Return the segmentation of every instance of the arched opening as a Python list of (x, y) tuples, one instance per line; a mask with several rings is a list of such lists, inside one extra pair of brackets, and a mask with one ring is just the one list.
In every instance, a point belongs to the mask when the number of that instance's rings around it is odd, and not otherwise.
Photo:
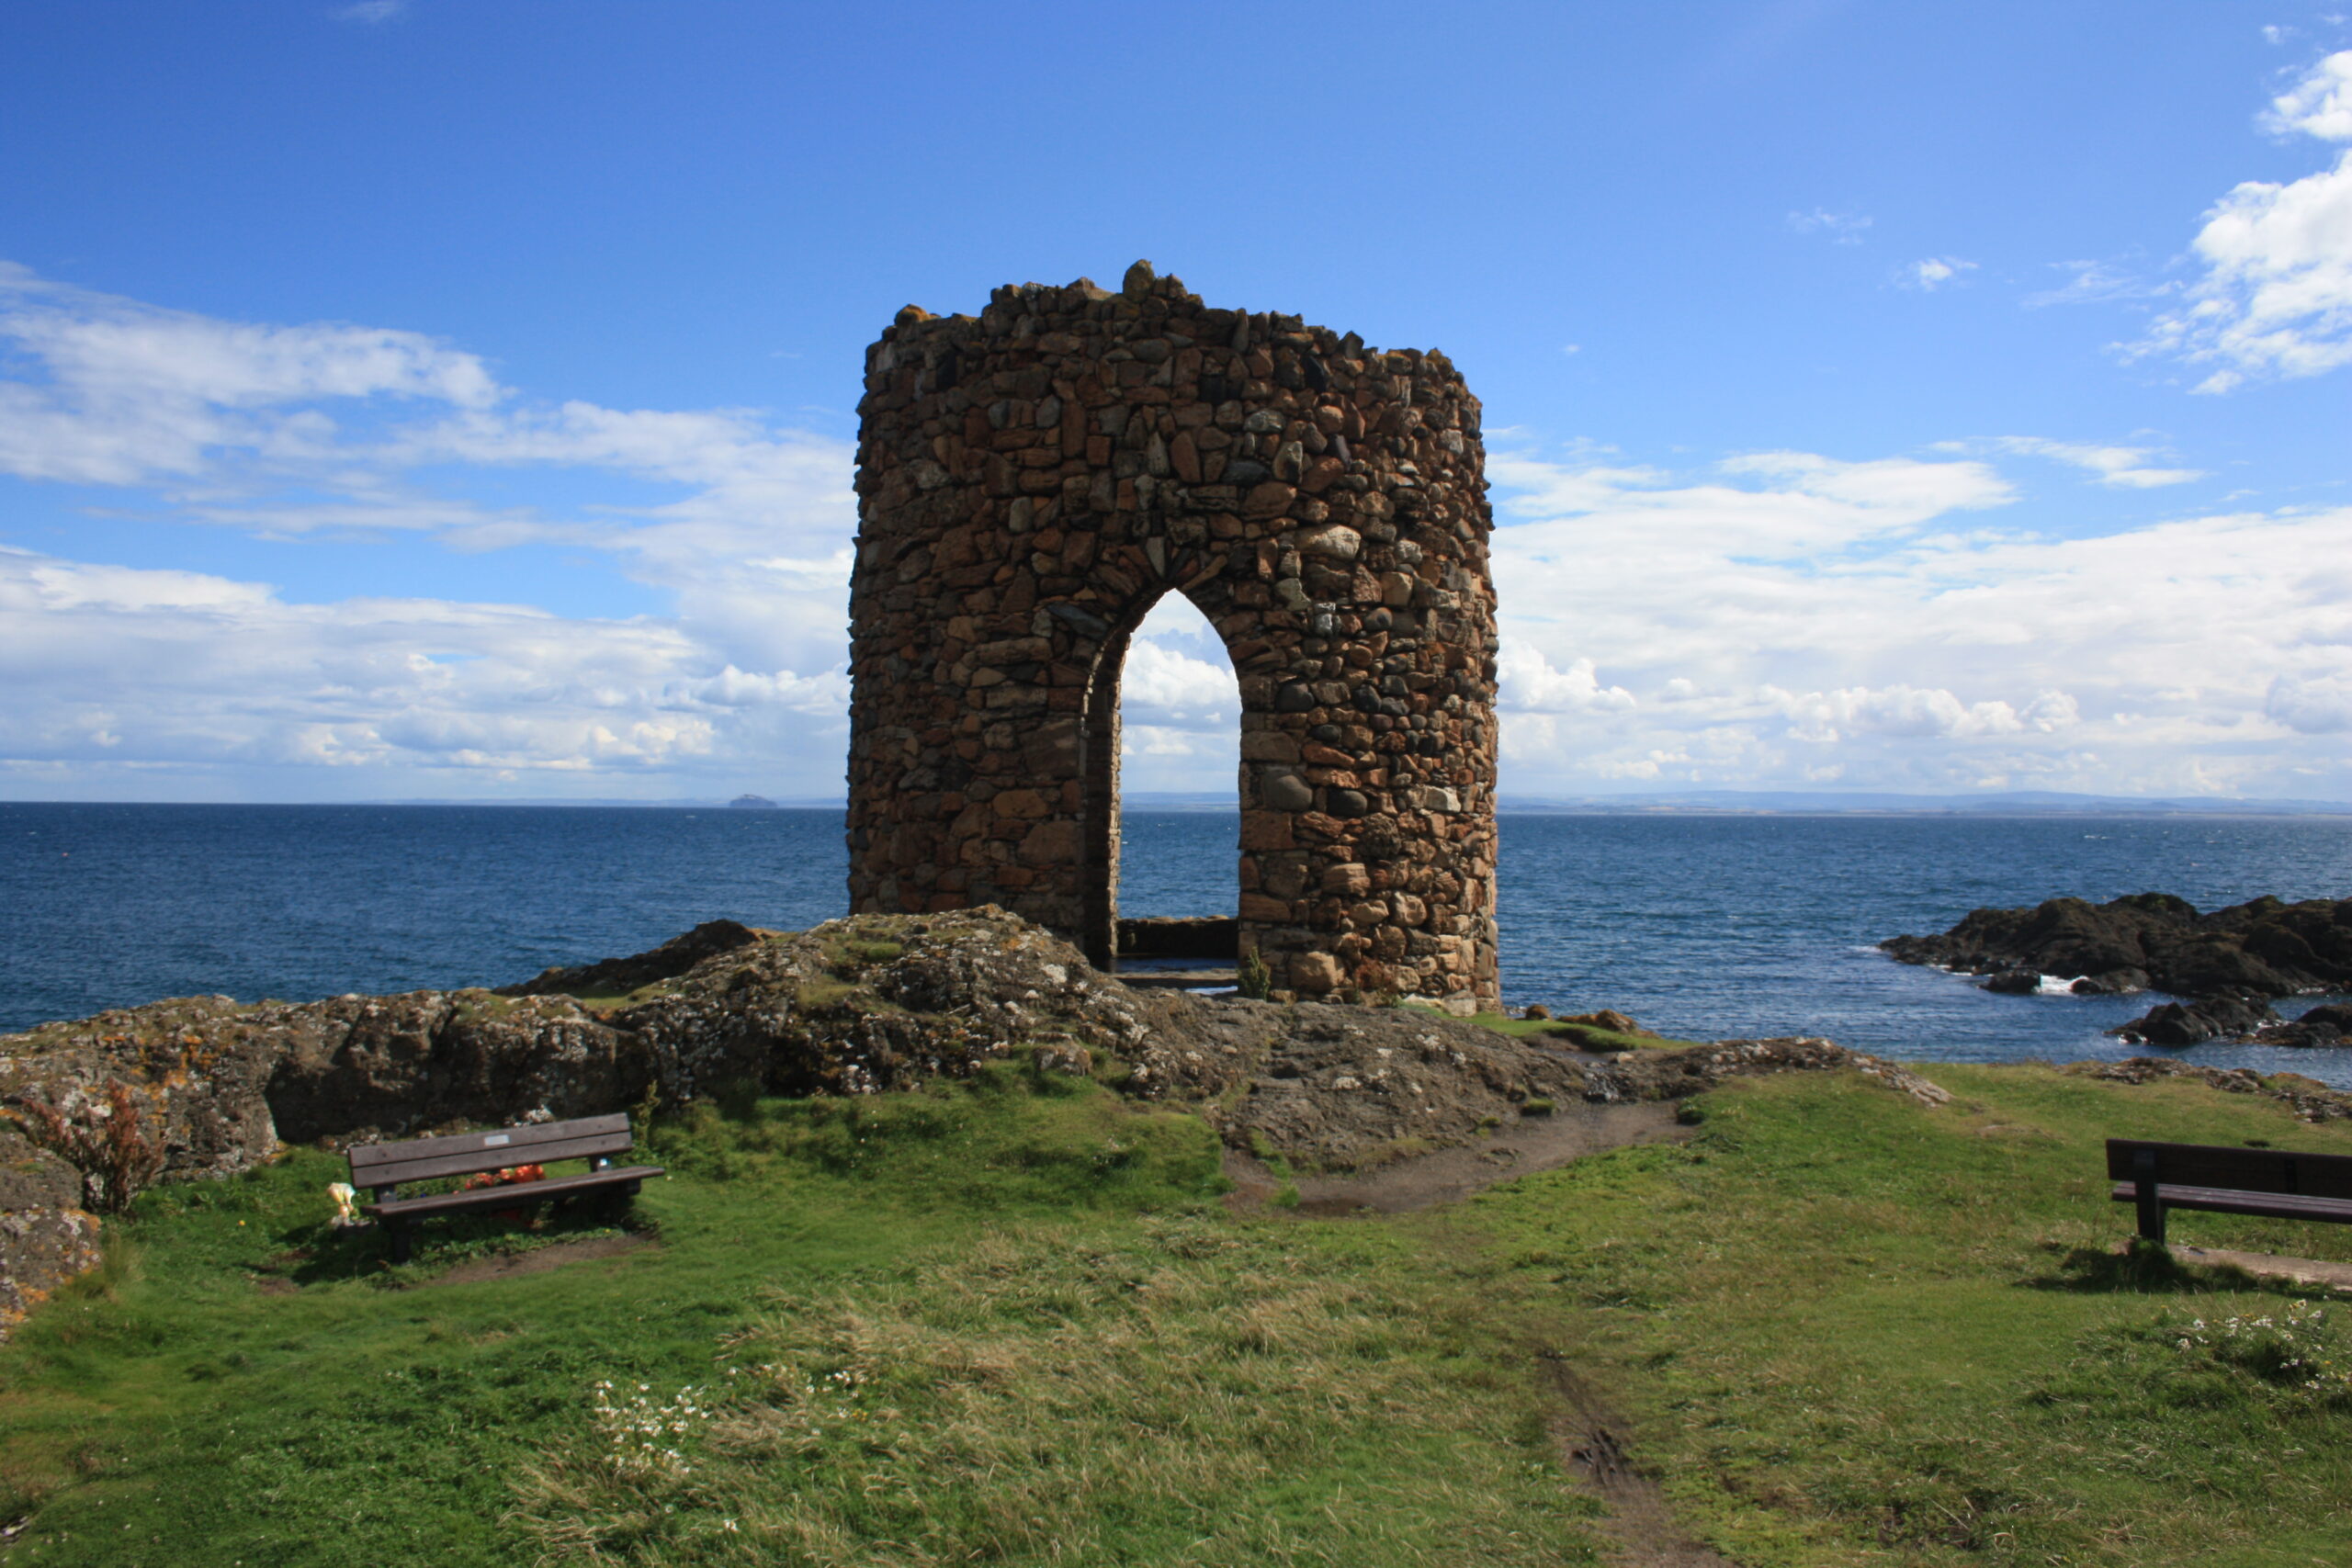
[(1231, 970), (1238, 936), (1237, 829), (1238, 811), (1240, 692), (1222, 636), (1183, 592), (1170, 590), (1105, 640), (1088, 691), (1085, 717), (1085, 946), (1096, 964), (1114, 968), (1124, 957), (1139, 978), (1173, 963), (1199, 970)]

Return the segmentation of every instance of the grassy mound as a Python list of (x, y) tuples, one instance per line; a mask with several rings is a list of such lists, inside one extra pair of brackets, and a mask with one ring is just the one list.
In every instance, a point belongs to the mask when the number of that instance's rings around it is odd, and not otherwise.
[[(1, 1559), (29, 1564), (1199, 1562), (1571, 1563), (1600, 1560), (1598, 1506), (1562, 1471), (1555, 1357), (1625, 1416), (1635, 1462), (1660, 1479), (1685, 1528), (1746, 1563), (2305, 1563), (2352, 1557), (2352, 1398), (2337, 1309), (2112, 1250), (2130, 1217), (2105, 1197), (2098, 1140), (2117, 1134), (2352, 1152), (2352, 1132), (2301, 1125), (2278, 1103), (2177, 1080), (2132, 1087), (2032, 1068), (1934, 1068), (1954, 1102), (1931, 1109), (1849, 1073), (1737, 1080), (1705, 1095), (1690, 1144), (1626, 1149), (1498, 1187), (1453, 1210), (1385, 1220), (1227, 1213), (1215, 1141), (1200, 1119), (1012, 1061), (963, 1083), (857, 1100), (731, 1099), (657, 1128), (652, 1153), (674, 1173), (639, 1198), (630, 1251), (592, 1220), (533, 1233), (483, 1219), (435, 1230), (403, 1270), (325, 1224), (341, 1161), (304, 1151), (247, 1177), (156, 1190), (110, 1236), (108, 1264), (36, 1314), (0, 1358)], [(2180, 1241), (2352, 1258), (2352, 1230), (2181, 1213)]]

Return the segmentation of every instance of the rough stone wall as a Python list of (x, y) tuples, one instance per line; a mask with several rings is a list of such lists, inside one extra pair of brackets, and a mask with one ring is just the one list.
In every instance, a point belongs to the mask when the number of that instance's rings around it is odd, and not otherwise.
[(1392, 993), (1489, 1005), (1498, 999), (1494, 920), (1495, 625), (1478, 402), (1442, 354), (1377, 350), (1292, 316), (1218, 310), (1138, 262), (1116, 294), (1091, 285), (1002, 287), (978, 319), (905, 309), (868, 353), (857, 480), (862, 523), (852, 599), (854, 683), (849, 829), (853, 910), (932, 912), (996, 903), (1066, 935), (1107, 967), (1116, 932), (1118, 679), (1129, 636), (1163, 592), (1182, 592), (1219, 631), (1238, 676), (1241, 702), (1240, 948), (1263, 957), (1277, 989), (1316, 997)]

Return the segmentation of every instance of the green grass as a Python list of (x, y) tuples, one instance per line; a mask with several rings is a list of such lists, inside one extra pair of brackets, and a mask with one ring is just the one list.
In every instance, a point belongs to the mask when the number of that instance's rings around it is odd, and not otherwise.
[[(1851, 1077), (1801, 1075), (1737, 1082), (1704, 1099), (1705, 1128), (1690, 1146), (1633, 1149), (1488, 1191), (1463, 1215), (1488, 1237), (1496, 1286), (1548, 1297), (1575, 1331), (1574, 1354), (1621, 1393), (1651, 1462), (1689, 1521), (1742, 1563), (2335, 1563), (2352, 1558), (2352, 1403), (2341, 1381), (2315, 1392), (2176, 1342), (2188, 1321), (2283, 1313), (2295, 1294), (2113, 1254), (2130, 1211), (2107, 1200), (2099, 1141), (2118, 1134), (2352, 1152), (2352, 1134), (2296, 1123), (2279, 1106), (2178, 1082), (2127, 1089), (2041, 1069), (1929, 1067), (1958, 1100), (1932, 1111)], [(2345, 1228), (2184, 1213), (2173, 1216), (2174, 1241), (2333, 1258), (2352, 1258)], [(2312, 1337), (2344, 1367), (2348, 1341), (2332, 1320)]]
[[(651, 1154), (673, 1172), (638, 1201), (653, 1246), (535, 1275), (431, 1284), (452, 1263), (608, 1232), (593, 1218), (529, 1235), (485, 1219), (438, 1229), (402, 1271), (325, 1224), (341, 1160), (306, 1151), (242, 1179), (158, 1190), (110, 1233), (107, 1263), (37, 1313), (0, 1357), (0, 1522), (29, 1515), (7, 1564), (749, 1563), (1573, 1563), (1596, 1562), (1595, 1508), (1559, 1471), (1550, 1355), (1614, 1403), (1688, 1529), (1746, 1564), (2304, 1564), (2352, 1559), (2352, 1400), (2283, 1363), (2347, 1356), (2335, 1316), (2290, 1323), (2293, 1295), (2113, 1251), (2130, 1212), (2106, 1199), (2098, 1141), (2114, 1134), (2352, 1152), (2352, 1130), (2299, 1125), (2273, 1102), (2175, 1081), (2132, 1089), (2032, 1068), (1931, 1067), (1956, 1101), (1934, 1110), (1849, 1075), (1740, 1080), (1703, 1098), (1692, 1143), (1626, 1149), (1501, 1186), (1455, 1208), (1388, 1220), (1228, 1214), (1207, 1127), (1018, 1059), (958, 1086), (854, 1100), (726, 1099), (657, 1127)], [(2329, 1258), (2352, 1258), (2352, 1229), (2177, 1213), (2177, 1240)]]
[[(860, 1100), (734, 1100), (660, 1126), (651, 1154), (673, 1172), (638, 1200), (657, 1246), (531, 1276), (399, 1290), (492, 1247), (567, 1238), (515, 1236), (487, 1221), (434, 1230), (399, 1275), (325, 1224), (341, 1160), (307, 1151), (239, 1179), (158, 1190), (110, 1233), (108, 1263), (39, 1312), (0, 1358), (0, 1479), (7, 1518), (32, 1517), (0, 1560), (14, 1563), (503, 1564), (534, 1560), (647, 1562), (1453, 1562), (1465, 1542), (1491, 1562), (1589, 1562), (1588, 1505), (1561, 1487), (1546, 1459), (1538, 1396), (1394, 1235), (1227, 1216), (1214, 1138), (1200, 1120), (1012, 1062), (966, 1085)], [(637, 1398), (669, 1406), (686, 1389), (692, 1432), (665, 1434), (692, 1469), (630, 1469), (613, 1432)]]

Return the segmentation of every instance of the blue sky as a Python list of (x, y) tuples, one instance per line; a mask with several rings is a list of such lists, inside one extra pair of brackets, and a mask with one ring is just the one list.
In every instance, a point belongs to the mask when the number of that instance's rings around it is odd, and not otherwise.
[[(2352, 799), (2352, 20), (2325, 4), (1141, 6), (370, 3), (18, 4), (0, 27), (0, 797), (151, 799), (823, 797), (840, 789), (850, 468), (862, 350), (901, 304), (973, 310), (1000, 282), (1115, 276), (1145, 255), (1219, 305), (1292, 310), (1381, 344), (1444, 348), (1486, 401), (1504, 634), (1505, 790), (1522, 795), (1733, 788), (1960, 792), (2026, 788)], [(1129, 788), (1229, 787), (1235, 697), (1212, 635), (1170, 601), (1129, 667)]]

